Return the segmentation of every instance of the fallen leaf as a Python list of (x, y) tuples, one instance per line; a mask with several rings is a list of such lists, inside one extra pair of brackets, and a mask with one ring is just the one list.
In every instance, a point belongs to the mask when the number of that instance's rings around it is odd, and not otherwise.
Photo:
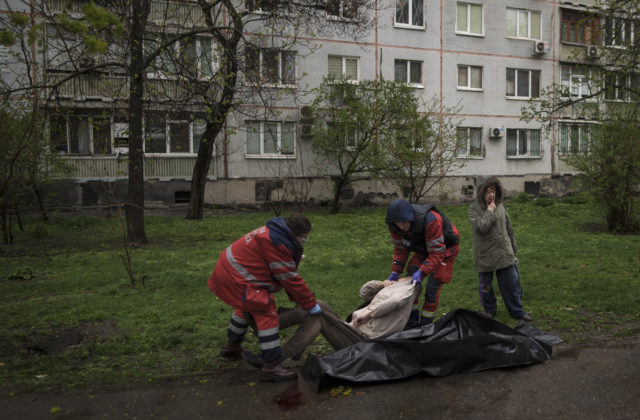
[(251, 382), (247, 385), (251, 386), (255, 386), (257, 384), (255, 382)]
[(203, 379), (199, 381), (201, 384), (205, 384), (209, 381), (207, 379)]
[(216, 403), (220, 406), (223, 404), (223, 400), (221, 400)]
[(55, 406), (50, 409), (50, 414), (55, 415), (53, 414), (57, 414), (61, 412), (61, 408), (59, 406)]

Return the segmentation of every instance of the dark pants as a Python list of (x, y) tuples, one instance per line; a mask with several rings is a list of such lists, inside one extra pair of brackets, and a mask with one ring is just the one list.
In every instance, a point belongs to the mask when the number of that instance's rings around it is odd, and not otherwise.
[(336, 351), (368, 338), (338, 317), (333, 311), (329, 305), (322, 301), (317, 301), (322, 309), (322, 313), (312, 316), (298, 306), (292, 309), (282, 311), (279, 315), (280, 330), (296, 325), (300, 325), (293, 337), (291, 337), (283, 347), (285, 354), (294, 360), (299, 360), (306, 349), (320, 333), (323, 335)]
[[(516, 264), (512, 266), (501, 269), (495, 271), (500, 292), (505, 305), (511, 317), (518, 319), (524, 315), (521, 298), (522, 294), (519, 277)], [(497, 310), (497, 306), (496, 299), (492, 285), (493, 272), (479, 272), (479, 294), (482, 307), (485, 313), (495, 314)]]

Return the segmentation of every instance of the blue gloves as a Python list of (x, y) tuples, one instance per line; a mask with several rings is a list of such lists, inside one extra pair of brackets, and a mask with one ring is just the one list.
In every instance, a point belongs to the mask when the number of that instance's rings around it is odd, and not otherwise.
[(397, 281), (398, 279), (398, 274), (395, 272), (393, 272), (389, 275), (388, 280), (393, 281)]
[(309, 310), (309, 314), (313, 315), (320, 314), (322, 311), (321, 307), (317, 304)]
[(424, 274), (419, 268), (413, 275), (411, 280), (410, 283), (413, 284), (420, 284), (424, 275)]

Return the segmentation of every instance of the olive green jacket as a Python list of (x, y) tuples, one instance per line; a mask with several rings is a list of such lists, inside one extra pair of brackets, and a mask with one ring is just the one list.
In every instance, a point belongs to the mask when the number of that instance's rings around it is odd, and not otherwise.
[[(479, 272), (488, 272), (512, 266), (515, 260), (517, 250), (510, 218), (506, 209), (502, 204), (503, 190), (501, 183), (497, 178), (491, 177), (484, 181), (480, 180), (475, 201), (470, 205), (468, 214), (471, 222), (474, 253), (476, 268)], [(484, 200), (484, 192), (491, 185), (496, 186), (496, 208), (492, 211), (487, 210), (487, 206)]]

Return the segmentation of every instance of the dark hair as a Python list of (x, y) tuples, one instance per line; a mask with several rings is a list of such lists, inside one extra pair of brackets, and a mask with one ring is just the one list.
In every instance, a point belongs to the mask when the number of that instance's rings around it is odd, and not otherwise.
[(312, 227), (311, 223), (305, 215), (299, 214), (295, 214), (285, 218), (285, 221), (291, 232), (294, 237), (300, 236), (304, 236), (310, 232)]

